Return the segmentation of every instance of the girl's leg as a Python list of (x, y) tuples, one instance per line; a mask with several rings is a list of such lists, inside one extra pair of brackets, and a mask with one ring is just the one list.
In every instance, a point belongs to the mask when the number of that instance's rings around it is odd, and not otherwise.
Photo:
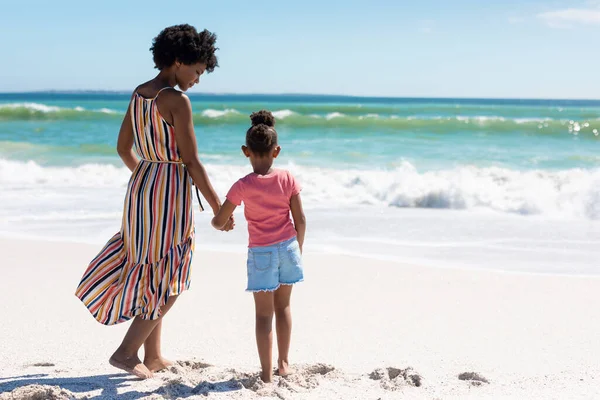
[[(120, 346), (110, 358), (109, 363), (114, 366), (133, 374), (143, 379), (151, 377), (152, 373), (141, 361), (138, 356), (139, 349), (149, 337), (176, 300), (177, 296), (171, 296), (165, 305), (161, 310), (161, 317), (155, 320), (145, 320), (139, 317), (135, 318), (125, 336)], [(160, 331), (158, 336), (160, 337)]]
[(272, 381), (272, 343), (273, 339), (272, 330), (272, 322), (274, 311), (274, 292), (258, 292), (254, 293), (256, 320), (256, 324), (255, 328), (257, 345), (262, 371), (261, 378), (263, 382), (268, 383)]
[(292, 285), (282, 285), (274, 292), (274, 309), (275, 315), (278, 350), (278, 374), (281, 376), (285, 376), (291, 373), (288, 362), (288, 358), (291, 336), (292, 322), (290, 304), (290, 300), (292, 289)]

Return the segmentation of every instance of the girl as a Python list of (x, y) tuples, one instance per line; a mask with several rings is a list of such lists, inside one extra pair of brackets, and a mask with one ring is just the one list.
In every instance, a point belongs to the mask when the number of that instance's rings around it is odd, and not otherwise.
[[(244, 203), (244, 213), (248, 223), (249, 245), (247, 266), (248, 280), (247, 291), (254, 292), (256, 316), (256, 339), (262, 370), (261, 379), (267, 383), (272, 381), (272, 320), (275, 313), (278, 351), (278, 372), (280, 376), (286, 376), (291, 372), (288, 365), (288, 355), (291, 333), (291, 323), (290, 300), (292, 285), (303, 280), (303, 272), (301, 256), (306, 227), (306, 223), (300, 196), (300, 187), (290, 172), (272, 167), (274, 159), (279, 155), (281, 149), (278, 145), (277, 134), (274, 128), (275, 120), (271, 113), (263, 110), (251, 115), (252, 125), (246, 133), (246, 145), (242, 147), (243, 154), (249, 158), (254, 172), (238, 180), (231, 188), (223, 205), (211, 222), (216, 229), (223, 229), (231, 217), (236, 207)], [(294, 223), (290, 221), (290, 210)]]
[[(105, 246), (87, 268), (76, 291), (76, 295), (100, 323), (111, 325), (134, 319), (120, 346), (109, 359), (110, 364), (144, 379), (173, 363), (162, 357), (161, 342), (162, 319), (182, 291), (188, 289), (190, 284), (190, 270), (194, 245), (194, 226), (191, 189), (192, 183), (199, 189), (216, 215), (221, 204), (198, 157), (190, 99), (182, 92), (174, 89), (176, 85), (184, 92), (194, 86), (205, 71), (212, 72), (218, 65), (215, 46), (216, 36), (206, 30), (199, 33), (194, 27), (185, 24), (166, 28), (154, 39), (151, 49), (156, 68), (160, 71), (155, 78), (138, 86), (134, 91), (119, 133), (117, 151), (124, 163), (132, 172), (125, 199), (121, 230)], [(222, 230), (233, 229), (233, 219), (229, 219), (221, 225)], [(144, 362), (138, 358), (138, 350), (144, 344)]]

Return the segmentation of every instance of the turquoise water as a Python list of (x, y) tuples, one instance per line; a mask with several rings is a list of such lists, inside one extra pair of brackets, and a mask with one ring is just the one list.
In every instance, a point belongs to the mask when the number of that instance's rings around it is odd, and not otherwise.
[[(419, 99), (389, 99), (322, 96), (271, 96), (191, 95), (199, 152), (217, 193), (222, 197), (235, 181), (251, 171), (240, 151), (251, 112), (264, 108), (274, 111), (283, 152), (275, 164), (291, 170), (302, 185), (302, 198), (309, 223), (306, 250), (399, 260), (419, 265), (466, 266), (537, 272), (598, 273), (596, 245), (600, 237), (600, 101)], [(128, 93), (33, 93), (29, 94), (0, 94), (0, 235), (75, 240), (102, 244), (120, 228), (124, 193), (130, 174), (116, 155), (117, 134), (128, 103)], [(237, 210), (237, 229), (225, 235), (210, 228), (210, 213), (195, 213), (199, 249), (244, 251), (247, 233), (241, 210)]]
[[(241, 96), (191, 95), (200, 154), (209, 162), (220, 164), (242, 164), (246, 162), (239, 152), (251, 112), (264, 108), (274, 111), (283, 152), (281, 160), (307, 166), (342, 168), (395, 168), (408, 161), (420, 171), (439, 170), (464, 165), (529, 170), (533, 169), (556, 170), (575, 168), (597, 168), (600, 164), (600, 141), (597, 134), (600, 129), (600, 101), (551, 101), (388, 99), (316, 96)], [(90, 163), (106, 163), (118, 165), (115, 149), (118, 130), (128, 102), (128, 94), (42, 94), (0, 94), (0, 158), (23, 161), (32, 160), (41, 165), (75, 166)]]
[[(504, 213), (557, 215), (591, 219), (600, 218), (600, 101), (435, 99), (393, 99), (323, 96), (191, 95), (200, 154), (216, 187), (223, 193), (237, 179), (249, 171), (248, 161), (241, 153), (250, 113), (266, 107), (274, 113), (283, 151), (276, 164), (293, 171), (303, 182), (306, 207), (331, 206), (341, 208), (356, 206), (394, 207), (398, 208), (489, 209)], [(124, 93), (29, 93), (25, 94), (0, 94), (0, 184), (8, 200), (4, 200), (4, 209), (22, 210), (22, 193), (41, 194), (46, 210), (62, 209), (58, 194), (70, 190), (78, 196), (93, 196), (80, 188), (101, 187), (119, 199), (129, 173), (123, 166), (115, 151), (118, 131), (130, 97)], [(113, 208), (99, 202), (98, 211), (114, 212)]]

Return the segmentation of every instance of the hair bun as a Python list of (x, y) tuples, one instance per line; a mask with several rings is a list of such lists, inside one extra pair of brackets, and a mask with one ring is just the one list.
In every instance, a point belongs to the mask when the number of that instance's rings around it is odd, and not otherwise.
[(256, 126), (262, 124), (263, 124), (269, 127), (274, 127), (275, 123), (275, 119), (273, 115), (270, 111), (265, 110), (261, 110), (253, 113), (249, 116), (252, 122), (252, 126)]

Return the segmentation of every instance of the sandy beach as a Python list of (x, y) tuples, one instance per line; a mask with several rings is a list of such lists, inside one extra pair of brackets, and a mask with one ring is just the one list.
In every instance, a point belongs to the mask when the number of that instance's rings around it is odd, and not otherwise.
[[(595, 49), (600, 28), (600, 1), (428, 1), (364, 2), (129, 2), (4, 2), (0, 16), (3, 62), (0, 68), (0, 400), (157, 400), (161, 399), (394, 400), (600, 400), (600, 86)], [(139, 310), (145, 318), (157, 318), (168, 290), (180, 294), (160, 326), (137, 321), (127, 338), (132, 321), (106, 327), (96, 320), (75, 293), (106, 323), (121, 321)], [(293, 287), (291, 299), (292, 332), (288, 355), (288, 288), (273, 296), (251, 294), (244, 289), (267, 290), (301, 280), (301, 260), (304, 280)], [(271, 309), (281, 318), (273, 322), (273, 368), (281, 367), (269, 383), (268, 343)], [(278, 361), (276, 322), (280, 325), (282, 356)], [(144, 342), (138, 355), (145, 367), (132, 354)]]
[(182, 295), (164, 323), (164, 355), (177, 362), (175, 366), (143, 382), (112, 368), (106, 361), (120, 341), (129, 324), (106, 327), (97, 323), (73, 294), (83, 269), (98, 250), (98, 246), (61, 242), (0, 239), (0, 250), (3, 254), (0, 305), (2, 320), (0, 327), (0, 399), (101, 399), (222, 398), (247, 399), (267, 397), (286, 399), (484, 399), (493, 398), (536, 399), (600, 398), (600, 381), (598, 368), (600, 313), (594, 303), (600, 286), (599, 277), (512, 273), (480, 270), (436, 268), (336, 255), (306, 253), (306, 281), (294, 288), (293, 303), (294, 326), (290, 358), (298, 373), (285, 379), (276, 377), (273, 385), (265, 385), (257, 379), (259, 367), (254, 340), (253, 300), (245, 291), (245, 258), (242, 254), (209, 252), (202, 248), (195, 254), (192, 289)]

